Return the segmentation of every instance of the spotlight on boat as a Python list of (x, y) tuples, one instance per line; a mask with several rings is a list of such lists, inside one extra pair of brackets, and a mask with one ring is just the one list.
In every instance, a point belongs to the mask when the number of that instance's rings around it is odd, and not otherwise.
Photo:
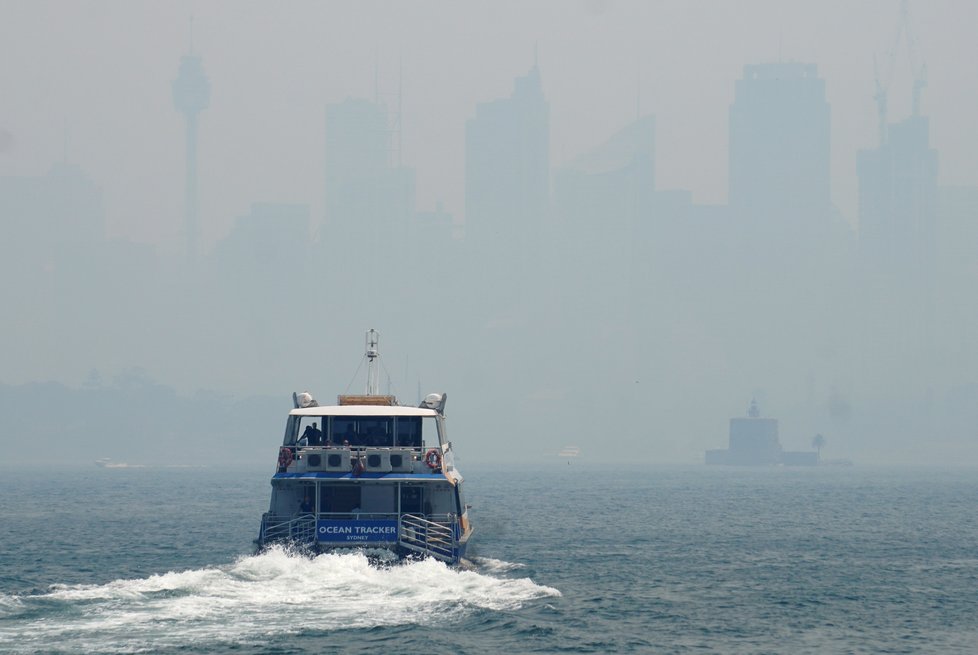
[(294, 404), (296, 408), (301, 408), (314, 407), (318, 406), (318, 402), (314, 399), (310, 393), (306, 391), (298, 394), (294, 394)]
[(443, 412), (447, 398), (447, 394), (432, 393), (427, 395), (421, 403), (421, 407), (435, 410), (442, 414)]

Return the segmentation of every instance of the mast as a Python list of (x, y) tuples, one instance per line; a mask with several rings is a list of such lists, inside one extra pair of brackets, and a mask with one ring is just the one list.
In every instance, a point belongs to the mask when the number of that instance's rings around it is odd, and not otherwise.
[(379, 340), (379, 333), (371, 327), (366, 334), (366, 349), (365, 356), (368, 361), (366, 395), (379, 395), (379, 373), (376, 362), (379, 357), (379, 352), (378, 348)]

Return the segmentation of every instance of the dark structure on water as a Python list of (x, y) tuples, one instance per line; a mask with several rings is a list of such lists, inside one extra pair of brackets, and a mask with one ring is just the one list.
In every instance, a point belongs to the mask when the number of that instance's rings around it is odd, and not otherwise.
[(730, 418), (729, 449), (708, 450), (705, 454), (705, 463), (709, 465), (730, 465), (753, 466), (769, 465), (814, 466), (818, 464), (818, 452), (784, 451), (779, 440), (777, 419), (761, 417), (756, 400), (752, 400), (746, 417)]

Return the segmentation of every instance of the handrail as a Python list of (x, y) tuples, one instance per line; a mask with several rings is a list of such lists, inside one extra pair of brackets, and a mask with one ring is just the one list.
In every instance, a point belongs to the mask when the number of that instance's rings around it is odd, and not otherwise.
[[(353, 453), (374, 449), (399, 450), (409, 450), (415, 453), (423, 453), (428, 447), (424, 444), (419, 446), (415, 445), (393, 445), (389, 446), (369, 445), (346, 445), (333, 443), (325, 444), (303, 444), (297, 443), (291, 445), (283, 446), (295, 449), (298, 451), (315, 450), (321, 450), (335, 452), (349, 451)], [(436, 445), (431, 447), (437, 447), (437, 443)]]
[(316, 516), (311, 513), (305, 513), (294, 516), (277, 515), (266, 513), (262, 518), (259, 541), (261, 545), (273, 542), (288, 541), (308, 545), (316, 542)]
[(452, 562), (458, 560), (458, 541), (453, 514), (445, 515), (446, 520), (442, 521), (429, 520), (434, 517), (411, 514), (405, 514), (401, 517), (399, 529), (399, 542), (401, 546), (418, 553), (430, 555), (441, 560)]
[[(429, 515), (402, 514), (398, 523), (398, 543), (403, 549), (451, 563), (457, 562), (459, 557), (459, 535), (456, 514)], [(317, 542), (317, 520), (323, 518), (334, 519), (387, 518), (397, 518), (397, 514), (387, 513), (303, 513), (296, 515), (284, 515), (265, 513), (262, 518), (258, 541), (260, 547), (275, 542), (284, 542), (304, 546), (314, 546)]]

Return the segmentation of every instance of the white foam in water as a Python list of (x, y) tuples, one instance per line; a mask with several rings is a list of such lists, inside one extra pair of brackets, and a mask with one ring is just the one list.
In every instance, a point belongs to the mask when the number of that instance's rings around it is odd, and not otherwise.
[(21, 610), (23, 606), (22, 601), (17, 597), (4, 594), (0, 594), (0, 618), (13, 614)]
[[(528, 579), (501, 578), (474, 571), (453, 569), (431, 559), (387, 567), (374, 567), (363, 553), (326, 554), (309, 558), (273, 549), (259, 556), (245, 557), (226, 567), (167, 573), (134, 580), (118, 580), (102, 585), (55, 585), (47, 595), (0, 598), (0, 612), (9, 619), (0, 625), (0, 651), (31, 652), (56, 642), (64, 651), (132, 652), (191, 643), (248, 643), (274, 636), (355, 628), (439, 622), (479, 609), (513, 610), (534, 599), (561, 595), (558, 590), (536, 584)], [(46, 605), (40, 616), (16, 620), (16, 614), (37, 601)], [(514, 566), (495, 560), (482, 560), (485, 571), (504, 571)], [(63, 603), (62, 609), (46, 607)]]
[(472, 557), (473, 563), (477, 565), (480, 570), (489, 573), (500, 573), (525, 568), (525, 565), (520, 563), (512, 563), (486, 557)]

